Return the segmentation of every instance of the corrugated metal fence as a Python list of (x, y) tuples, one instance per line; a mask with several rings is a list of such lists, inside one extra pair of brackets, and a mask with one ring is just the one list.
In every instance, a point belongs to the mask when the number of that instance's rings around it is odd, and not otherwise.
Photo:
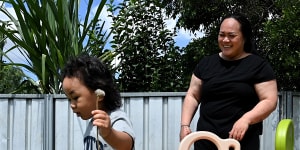
[[(0, 150), (83, 150), (83, 135), (88, 121), (83, 121), (72, 113), (65, 95), (51, 95), (19, 94), (15, 95), (9, 94), (0, 94)], [(180, 116), (182, 103), (185, 93), (183, 92), (152, 92), (148, 93), (121, 93), (123, 100), (123, 108), (127, 113), (132, 121), (136, 136), (135, 146), (137, 150), (177, 150), (179, 143)], [(295, 150), (300, 150), (300, 140), (299, 135), (300, 127), (300, 93), (284, 92), (279, 93), (279, 104), (277, 109), (264, 122), (264, 133), (261, 137), (261, 150), (270, 150), (274, 149), (275, 132), (278, 122), (282, 119), (289, 118), (293, 119), (295, 126)], [(197, 113), (190, 127), (195, 130), (198, 113)]]

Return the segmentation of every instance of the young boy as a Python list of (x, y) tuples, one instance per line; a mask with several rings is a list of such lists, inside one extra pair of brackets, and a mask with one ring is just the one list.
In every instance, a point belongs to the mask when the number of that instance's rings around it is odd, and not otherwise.
[[(120, 108), (122, 104), (120, 94), (114, 83), (112, 74), (98, 58), (85, 55), (81, 55), (77, 57), (69, 60), (62, 71), (63, 89), (70, 102), (70, 106), (75, 114), (85, 120), (91, 119), (84, 135), (84, 149), (87, 150), (93, 149), (100, 150), (111, 150), (115, 149), (120, 150), (134, 150), (134, 134), (130, 120), (125, 113)], [(103, 91), (102, 95), (97, 95), (99, 91)]]

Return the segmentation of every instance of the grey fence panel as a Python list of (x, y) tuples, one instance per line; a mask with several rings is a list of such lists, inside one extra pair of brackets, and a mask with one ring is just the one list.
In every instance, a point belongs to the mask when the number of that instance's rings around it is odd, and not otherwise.
[(299, 111), (300, 105), (300, 92), (281, 92), (279, 96), (280, 97), (279, 106), (279, 120), (286, 119), (292, 119), (294, 124), (294, 131), (295, 135), (294, 136), (294, 146), (295, 150), (300, 150), (300, 110)]
[(292, 118), (294, 123), (295, 133), (295, 150), (300, 150), (300, 93), (296, 94), (292, 94), (291, 92), (292, 98), (291, 100), (293, 101), (292, 104), (293, 111), (292, 116), (293, 114)]
[[(82, 120), (73, 114), (65, 95), (36, 95), (32, 94), (26, 95), (19, 94), (15, 95), (9, 94), (0, 94), (0, 150), (17, 150), (21, 149), (30, 150), (83, 150), (83, 136), (89, 120)], [(185, 92), (156, 92), (150, 93), (146, 92), (144, 93), (121, 93), (123, 104), (122, 108), (128, 115), (132, 122), (136, 136), (135, 145), (136, 150), (150, 150), (154, 149), (161, 150), (177, 150), (179, 143), (180, 117), (182, 104)], [(300, 150), (300, 141), (299, 137), (300, 129), (300, 112), (299, 108), (300, 104), (300, 93), (283, 92), (279, 94), (279, 100), (277, 108), (264, 122), (264, 131), (261, 137), (261, 150), (266, 150), (275, 149), (275, 135), (277, 125), (281, 119), (292, 118), (295, 126), (295, 150)], [(198, 117), (199, 117), (199, 109), (191, 124), (192, 131), (195, 131)]]
[(180, 115), (183, 98), (186, 93), (176, 93), (174, 96), (174, 93), (122, 93), (123, 100), (124, 104), (123, 108), (130, 118), (133, 124), (133, 126), (136, 136), (135, 142), (135, 146), (136, 150), (149, 150), (156, 149), (160, 150), (177, 149), (179, 144)]
[(3, 148), (8, 149), (9, 137), (9, 132), (8, 132), (10, 128), (8, 127), (10, 126), (8, 122), (9, 118), (9, 103), (8, 99), (2, 99), (0, 102), (0, 144), (1, 148)]
[[(123, 109), (124, 109), (131, 119), (135, 133), (136, 138), (135, 139), (135, 147), (139, 147), (139, 148), (143, 149), (143, 145), (145, 138), (143, 137), (149, 137), (143, 134), (147, 133), (144, 131), (147, 124), (146, 120), (144, 117), (145, 113), (143, 108), (147, 106), (144, 105), (144, 99), (139, 97), (136, 97), (130, 98), (130, 104), (129, 102), (129, 98), (125, 97), (127, 98), (124, 98), (124, 104), (126, 104)], [(148, 139), (145, 140), (148, 141)], [(141, 138), (138, 138), (139, 137)]]
[(54, 142), (55, 150), (81, 150), (84, 148), (83, 145), (83, 138), (85, 130), (88, 124), (89, 120), (83, 120), (75, 115), (72, 111), (70, 107), (68, 99), (63, 95), (56, 95), (56, 97), (54, 97), (54, 120), (55, 129), (54, 134), (55, 135)]
[[(260, 148), (260, 150), (275, 150), (275, 138), (276, 130), (279, 120), (279, 106), (278, 104), (276, 109), (270, 114), (268, 118), (263, 121), (263, 133), (260, 138), (261, 143)], [(279, 103), (279, 100), (278, 101)]]
[(44, 119), (44, 97), (35, 95), (33, 99), (31, 95), (27, 96), (28, 95), (1, 95), (0, 104), (0, 149), (7, 150), (25, 149), (28, 150), (34, 149), (38, 150), (39, 149), (43, 149), (44, 145), (43, 140), (44, 142), (44, 133), (43, 129)]

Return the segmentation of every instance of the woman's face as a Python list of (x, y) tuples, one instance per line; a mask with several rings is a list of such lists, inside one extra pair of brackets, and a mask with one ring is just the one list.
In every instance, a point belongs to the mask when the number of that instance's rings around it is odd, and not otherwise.
[(238, 59), (243, 56), (244, 52), (245, 53), (244, 49), (244, 45), (245, 41), (243, 35), (241, 31), (240, 23), (238, 21), (233, 18), (226, 18), (221, 24), (219, 33), (218, 38), (218, 45), (222, 52), (222, 57), (225, 57), (226, 59), (233, 60)]
[(66, 95), (70, 101), (70, 107), (72, 108), (73, 112), (77, 114), (77, 116), (83, 118), (81, 119), (86, 120), (92, 117), (92, 116), (91, 112), (96, 109), (96, 100), (97, 98), (95, 93), (91, 90), (86, 87), (78, 78), (74, 77), (65, 77), (63, 81), (63, 89)]

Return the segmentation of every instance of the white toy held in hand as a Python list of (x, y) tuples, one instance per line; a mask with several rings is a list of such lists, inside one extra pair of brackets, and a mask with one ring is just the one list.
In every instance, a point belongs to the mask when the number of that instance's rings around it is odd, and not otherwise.
[(99, 89), (95, 90), (95, 93), (97, 97), (96, 105), (96, 109), (99, 109), (99, 101), (103, 100), (104, 96), (105, 96), (105, 92), (103, 90)]
[[(96, 109), (100, 109), (99, 106), (99, 102), (103, 100), (105, 96), (105, 92), (103, 90), (99, 89), (95, 90), (95, 93), (97, 97), (96, 104)], [(99, 131), (98, 126), (97, 128), (97, 133), (96, 131), (97, 135), (97, 141), (98, 145), (97, 150), (101, 150), (100, 143), (98, 142), (100, 142), (98, 137)]]
[(98, 96), (96, 97), (105, 96), (105, 92), (103, 90), (99, 89), (95, 90), (95, 94)]

